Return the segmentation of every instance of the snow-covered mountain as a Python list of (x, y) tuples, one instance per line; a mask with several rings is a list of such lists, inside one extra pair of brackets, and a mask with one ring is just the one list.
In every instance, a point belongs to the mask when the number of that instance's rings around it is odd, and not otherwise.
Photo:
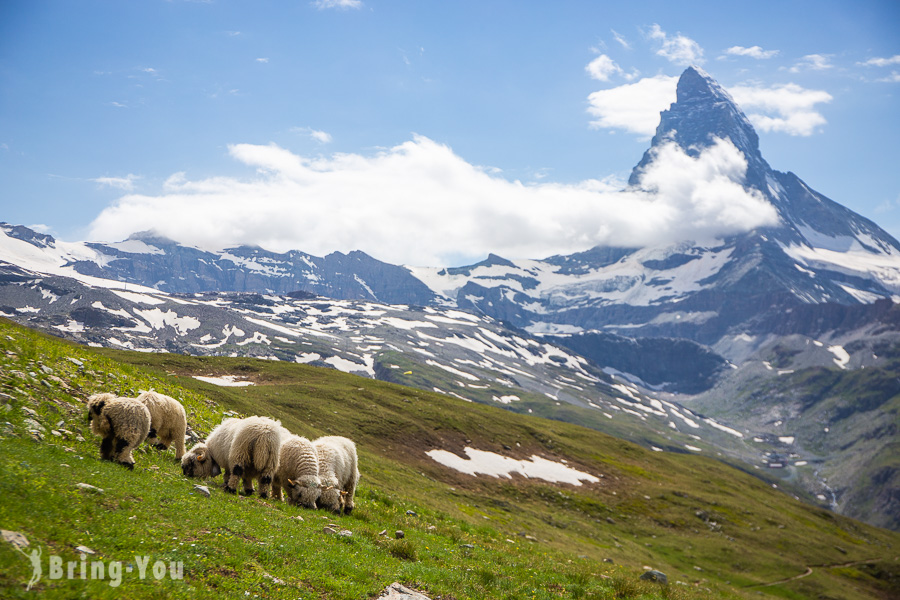
[(697, 68), (687, 68), (677, 84), (677, 101), (664, 113), (650, 147), (631, 175), (630, 186), (641, 186), (641, 176), (661, 146), (673, 142), (693, 157), (723, 139), (733, 144), (748, 161), (744, 187), (761, 196), (777, 210), (778, 224), (721, 239), (691, 240), (641, 248), (597, 248), (583, 253), (540, 260), (509, 260), (496, 256), (470, 267), (454, 269), (412, 269), (413, 273), (441, 297), (454, 300), (459, 307), (501, 318), (535, 333), (568, 333), (597, 330), (635, 337), (660, 336), (681, 337), (712, 345), (726, 335), (742, 334), (766, 315), (809, 304), (856, 304), (900, 296), (900, 243), (874, 223), (809, 188), (798, 176), (773, 170), (760, 153), (758, 137), (749, 121), (732, 99), (714, 80)]
[[(344, 254), (336, 252), (324, 257), (317, 257), (297, 251), (274, 253), (258, 247), (245, 246), (210, 252), (186, 246), (148, 232), (139, 232), (118, 243), (62, 242), (24, 227), (0, 223), (0, 258), (36, 271), (80, 278), (88, 277), (125, 282), (166, 292), (183, 293), (226, 291), (283, 294), (300, 291), (333, 298), (371, 300), (393, 304), (409, 304), (426, 305), (434, 301), (434, 294), (404, 268), (381, 262), (360, 251)], [(13, 244), (11, 240), (27, 241), (29, 245)]]

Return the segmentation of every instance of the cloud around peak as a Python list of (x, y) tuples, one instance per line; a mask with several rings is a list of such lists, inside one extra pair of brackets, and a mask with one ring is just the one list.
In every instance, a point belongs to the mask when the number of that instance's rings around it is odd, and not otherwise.
[(529, 184), (503, 179), (465, 161), (446, 146), (419, 135), (410, 140), (372, 155), (346, 154), (308, 158), (275, 145), (235, 144), (228, 149), (234, 160), (256, 169), (255, 177), (215, 177), (190, 181), (184, 174), (172, 175), (157, 195), (126, 194), (97, 217), (91, 227), (91, 238), (118, 241), (137, 231), (151, 229), (180, 242), (212, 250), (251, 243), (276, 251), (295, 249), (321, 256), (336, 251), (362, 250), (379, 259), (398, 264), (445, 266), (452, 260), (478, 260), (490, 252), (512, 257), (536, 258), (585, 250), (597, 245), (639, 246), (690, 239), (708, 239), (778, 222), (775, 209), (760, 196), (741, 187), (747, 162), (730, 142), (720, 140), (694, 159), (673, 144), (661, 146), (643, 173), (639, 189), (621, 190), (601, 180), (588, 180), (573, 184)]

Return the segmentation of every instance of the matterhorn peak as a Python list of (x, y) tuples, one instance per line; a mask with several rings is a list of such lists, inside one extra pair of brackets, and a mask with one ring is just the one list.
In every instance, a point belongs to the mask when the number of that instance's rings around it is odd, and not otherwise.
[(656, 148), (662, 144), (674, 141), (689, 155), (695, 156), (719, 139), (730, 141), (748, 160), (748, 180), (765, 181), (765, 173), (771, 169), (761, 155), (759, 149), (759, 138), (750, 122), (734, 100), (709, 74), (699, 67), (691, 65), (681, 74), (676, 89), (676, 102), (660, 113), (660, 121), (650, 147), (632, 173), (629, 183), (637, 184), (641, 173), (647, 164), (651, 161)]

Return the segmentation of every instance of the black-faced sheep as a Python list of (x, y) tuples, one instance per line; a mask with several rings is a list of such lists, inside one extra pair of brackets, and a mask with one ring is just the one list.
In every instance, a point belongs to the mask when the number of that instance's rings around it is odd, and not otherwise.
[(88, 421), (93, 433), (101, 437), (100, 451), (102, 459), (117, 462), (131, 469), (134, 468), (133, 450), (143, 442), (149, 432), (151, 420), (149, 411), (144, 404), (135, 399), (118, 397), (110, 393), (102, 393), (91, 396), (88, 401)]
[(279, 464), (281, 441), (290, 434), (279, 422), (265, 417), (253, 416), (242, 419), (228, 418), (215, 428), (205, 442), (198, 443), (182, 457), (182, 468), (184, 475), (191, 477), (213, 477), (224, 471), (224, 491), (235, 494), (239, 478), (243, 480), (244, 495), (253, 494), (252, 479), (259, 479), (259, 497), (266, 498)]
[(296, 435), (292, 435), (282, 442), (280, 454), (280, 463), (273, 480), (272, 494), (274, 498), (281, 499), (281, 489), (284, 488), (288, 503), (314, 509), (320, 492), (320, 486), (318, 452), (311, 442), (305, 438)]
[(338, 436), (325, 436), (312, 442), (317, 451), (319, 460), (319, 474), (321, 482), (321, 491), (317, 502), (318, 508), (325, 508), (339, 514), (343, 512), (349, 515), (354, 507), (354, 499), (355, 491), (359, 478), (357, 454), (354, 442), (347, 438)]
[(147, 407), (151, 416), (151, 427), (146, 442), (161, 450), (166, 450), (174, 443), (176, 454), (175, 458), (180, 461), (185, 452), (185, 437), (187, 424), (185, 410), (180, 402), (171, 397), (151, 390), (141, 394), (136, 398)]

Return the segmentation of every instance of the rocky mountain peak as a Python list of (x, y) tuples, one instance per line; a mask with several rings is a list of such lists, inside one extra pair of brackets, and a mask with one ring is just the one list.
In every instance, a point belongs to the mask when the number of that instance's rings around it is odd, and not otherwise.
[(628, 183), (636, 185), (644, 168), (652, 160), (656, 148), (662, 144), (673, 141), (689, 154), (695, 156), (712, 144), (715, 138), (730, 140), (744, 155), (748, 161), (748, 182), (763, 188), (766, 173), (771, 170), (759, 151), (759, 138), (750, 122), (731, 96), (709, 75), (697, 66), (687, 67), (680, 77), (676, 89), (676, 102), (660, 114), (660, 121), (650, 147), (632, 173)]

